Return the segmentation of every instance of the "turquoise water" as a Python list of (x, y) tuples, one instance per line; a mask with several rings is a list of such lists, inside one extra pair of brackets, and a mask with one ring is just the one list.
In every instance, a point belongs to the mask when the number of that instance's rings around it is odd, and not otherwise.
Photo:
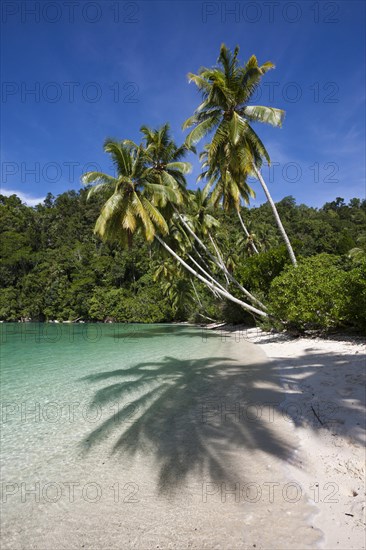
[(27, 427), (32, 426), (28, 438), (35, 432), (42, 431), (41, 425), (56, 426), (62, 431), (65, 424), (69, 427), (71, 437), (75, 432), (80, 436), (83, 429), (93, 428), (121, 408), (130, 407), (125, 413), (130, 420), (137, 412), (136, 399), (156, 387), (161, 387), (164, 382), (176, 380), (191, 367), (190, 359), (198, 360), (219, 351), (222, 339), (219, 334), (184, 325), (90, 324), (58, 324), (10, 323), (1, 325), (1, 391), (3, 434), (3, 442), (12, 444), (6, 438), (15, 439), (19, 429), (26, 433)]
[[(133, 548), (252, 548), (260, 535), (263, 548), (272, 548), (272, 530), (266, 528), (267, 500), (262, 499), (253, 506), (242, 490), (247, 482), (263, 487), (270, 473), (272, 482), (286, 484), (280, 461), (292, 456), (294, 445), (285, 422), (278, 424), (246, 412), (245, 405), (265, 404), (284, 400), (278, 373), (270, 370), (263, 352), (245, 339), (183, 325), (74, 324), (5, 324), (1, 324), (1, 466), (2, 548), (14, 550)], [(278, 536), (279, 548), (300, 548), (295, 540), (288, 544), (294, 532), (300, 541), (314, 535), (303, 521), (309, 511), (303, 501), (290, 509), (293, 519), (291, 529), (284, 526)], [(235, 486), (241, 490), (239, 500), (222, 498), (222, 488)], [(272, 511), (278, 525), (283, 515), (283, 502), (275, 501)]]
[[(214, 340), (220, 341), (220, 335), (189, 326), (175, 325), (103, 324), (61, 324), (10, 323), (0, 325), (1, 349), (2, 398), (15, 398), (49, 386), (50, 394), (55, 398), (55, 389), (58, 385), (73, 379), (80, 392), (80, 377), (102, 372), (108, 369), (127, 369), (143, 361), (160, 362), (166, 353), (180, 357), (203, 356), (207, 351), (208, 339), (211, 345)], [(62, 388), (58, 388), (63, 395)]]
[(145, 360), (161, 359), (163, 352), (182, 354), (206, 353), (201, 347), (209, 340), (219, 340), (221, 335), (191, 326), (179, 325), (100, 324), (64, 324), (8, 323), (0, 325), (2, 367), (1, 365), (2, 382), (6, 386), (21, 377), (29, 380), (45, 375), (51, 380), (53, 376), (61, 376), (68, 372), (75, 376), (97, 372), (108, 365), (121, 368), (127, 368), (137, 362)]
[[(47, 472), (47, 461), (53, 461), (64, 453), (82, 469), (84, 453), (93, 451), (95, 446), (102, 445), (97, 452), (109, 453), (113, 447), (113, 440), (130, 427), (155, 402), (165, 406), (176, 390), (184, 407), (190, 398), (189, 391), (179, 391), (179, 387), (188, 388), (199, 375), (208, 355), (219, 354), (222, 341), (220, 335), (190, 326), (174, 325), (92, 324), (17, 324), (1, 324), (1, 373), (2, 479), (18, 478), (19, 472), (32, 476)], [(106, 445), (105, 437), (112, 438)]]

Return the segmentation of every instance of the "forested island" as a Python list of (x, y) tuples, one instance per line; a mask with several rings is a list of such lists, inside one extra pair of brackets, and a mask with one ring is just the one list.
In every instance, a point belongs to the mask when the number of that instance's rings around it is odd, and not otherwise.
[[(26, 318), (38, 321), (59, 320), (107, 321), (148, 323), (179, 321), (208, 322), (212, 320), (253, 323), (253, 317), (238, 306), (214, 296), (200, 281), (192, 282), (183, 269), (178, 268), (153, 244), (147, 243), (138, 235), (131, 248), (127, 250), (118, 244), (103, 243), (92, 231), (103, 202), (102, 198), (95, 196), (87, 200), (88, 189), (77, 191), (69, 191), (56, 197), (49, 193), (43, 203), (33, 207), (25, 206), (17, 196), (0, 196), (1, 224), (1, 287), (0, 318), (5, 321), (15, 321)], [(286, 197), (276, 205), (298, 257), (299, 265), (295, 274), (267, 203), (255, 208), (241, 208), (242, 216), (247, 222), (251, 235), (244, 239), (239, 219), (221, 210), (214, 212), (220, 224), (214, 231), (224, 262), (242, 284), (265, 300), (279, 317), (300, 329), (309, 327), (322, 328), (353, 327), (361, 330), (366, 324), (365, 304), (366, 290), (366, 201), (355, 198), (346, 203), (339, 197), (319, 208), (296, 204), (293, 197)], [(197, 214), (197, 205), (191, 204), (191, 215)], [(256, 244), (260, 254), (253, 254), (252, 241)]]

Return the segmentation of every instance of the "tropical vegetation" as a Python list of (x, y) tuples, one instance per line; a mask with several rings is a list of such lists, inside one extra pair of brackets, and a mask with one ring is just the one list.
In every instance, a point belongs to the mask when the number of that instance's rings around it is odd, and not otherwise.
[[(96, 194), (87, 200), (88, 188), (78, 192), (69, 191), (56, 197), (49, 194), (44, 202), (34, 207), (25, 206), (17, 196), (0, 196), (0, 250), (1, 256), (0, 279), (0, 319), (5, 321), (32, 320), (67, 320), (136, 322), (141, 323), (183, 321), (205, 322), (222, 321), (254, 324), (254, 318), (235, 303), (216, 297), (201, 281), (188, 278), (185, 269), (168, 255), (162, 258), (162, 250), (145, 240), (142, 235), (135, 235), (131, 249), (119, 243), (104, 242), (91, 232), (103, 204), (103, 195)], [(253, 254), (244, 246), (238, 249), (236, 245), (243, 233), (240, 221), (222, 210), (216, 215), (220, 227), (214, 227), (213, 234), (223, 261), (240, 283), (267, 304), (272, 315), (286, 323), (288, 328), (299, 330), (349, 328), (366, 329), (365, 300), (366, 263), (363, 256), (350, 253), (357, 247), (366, 253), (361, 237), (366, 235), (366, 200), (353, 199), (346, 204), (340, 197), (320, 208), (297, 205), (292, 197), (286, 197), (276, 204), (295, 249), (299, 262), (298, 268), (293, 267), (279, 235), (268, 203), (256, 208), (241, 207), (241, 214), (256, 231), (260, 245), (259, 254)], [(316, 297), (325, 302), (321, 295), (327, 285), (333, 286), (326, 296), (333, 296), (334, 305), (329, 308), (330, 318), (318, 315), (319, 305), (313, 303)], [(198, 212), (190, 205), (188, 217), (196, 218)], [(308, 301), (304, 291), (307, 286), (309, 295), (313, 301)], [(324, 262), (324, 255), (333, 261)], [(288, 310), (296, 305), (296, 312)]]

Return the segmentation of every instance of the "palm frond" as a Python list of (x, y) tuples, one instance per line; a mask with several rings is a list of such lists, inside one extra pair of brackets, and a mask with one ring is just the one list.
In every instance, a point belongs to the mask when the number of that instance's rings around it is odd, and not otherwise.
[(197, 143), (206, 135), (216, 127), (219, 122), (219, 116), (213, 116), (204, 120), (195, 127), (187, 136), (185, 142), (186, 146), (189, 147)]
[(281, 127), (285, 115), (285, 111), (275, 108), (263, 106), (245, 106), (242, 111), (243, 115), (250, 120), (269, 124), (276, 127)]
[(121, 217), (122, 225), (123, 228), (127, 230), (132, 234), (135, 232), (137, 225), (134, 209), (131, 205), (128, 205), (125, 212), (123, 217)]
[(91, 171), (86, 173), (81, 176), (81, 182), (86, 185), (92, 183), (97, 182), (104, 183), (108, 183), (112, 184), (116, 182), (116, 178), (112, 176), (110, 176), (101, 172), (93, 171)]
[(169, 230), (167, 223), (164, 217), (154, 205), (145, 198), (147, 197), (142, 197), (141, 201), (143, 205), (149, 216), (157, 227), (163, 234), (168, 234)]
[(166, 164), (166, 170), (172, 170), (180, 172), (183, 174), (188, 174), (192, 172), (192, 164), (188, 162), (171, 162)]
[(126, 176), (131, 176), (132, 161), (130, 153), (128, 146), (124, 146), (122, 142), (117, 142), (110, 139), (106, 139), (104, 146), (104, 150), (111, 155), (113, 163), (114, 163), (117, 169), (119, 174)]
[(87, 200), (88, 200), (94, 195), (102, 192), (108, 190), (113, 191), (113, 189), (109, 183), (102, 183), (95, 185), (88, 190), (87, 196)]
[(145, 188), (146, 192), (155, 202), (161, 206), (165, 206), (169, 202), (176, 204), (181, 204), (182, 200), (181, 194), (178, 188), (160, 184), (150, 183), (146, 183)]

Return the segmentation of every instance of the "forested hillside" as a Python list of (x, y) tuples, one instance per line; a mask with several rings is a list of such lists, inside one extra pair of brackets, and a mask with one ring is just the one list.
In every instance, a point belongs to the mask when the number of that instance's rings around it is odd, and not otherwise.
[[(123, 248), (119, 245), (104, 243), (92, 233), (104, 197), (86, 200), (87, 189), (78, 192), (72, 191), (61, 194), (56, 198), (49, 194), (43, 204), (33, 207), (26, 206), (14, 195), (10, 197), (0, 196), (1, 222), (1, 285), (0, 320), (13, 321), (25, 318), (35, 320), (77, 320), (104, 321), (108, 319), (124, 322), (160, 322), (178, 320), (191, 320), (224, 319), (236, 322), (249, 320), (248, 315), (239, 307), (217, 298), (199, 282), (193, 282), (181, 267), (175, 267), (155, 242), (151, 245), (137, 235), (131, 248)], [(366, 247), (366, 201), (354, 198), (347, 205), (340, 197), (319, 209), (295, 204), (293, 197), (286, 197), (276, 205), (294, 248), (301, 267), (301, 258), (313, 256), (318, 259), (309, 270), (314, 273), (322, 266), (331, 264), (337, 273), (359, 273), (361, 280)], [(225, 264), (241, 283), (264, 300), (272, 296), (273, 308), (280, 317), (291, 316), (285, 307), (291, 296), (280, 299), (282, 290), (280, 274), (290, 262), (269, 207), (267, 203), (258, 208), (242, 209), (241, 213), (251, 234), (245, 239), (238, 218), (219, 210), (214, 213), (220, 224), (214, 233)], [(362, 288), (357, 286), (354, 299), (362, 311)], [(353, 325), (346, 316), (341, 316), (345, 325)], [(253, 254), (252, 241), (261, 254)], [(284, 280), (285, 287), (296, 293)], [(325, 276), (324, 284), (330, 284)], [(333, 256), (318, 256), (323, 253)]]

